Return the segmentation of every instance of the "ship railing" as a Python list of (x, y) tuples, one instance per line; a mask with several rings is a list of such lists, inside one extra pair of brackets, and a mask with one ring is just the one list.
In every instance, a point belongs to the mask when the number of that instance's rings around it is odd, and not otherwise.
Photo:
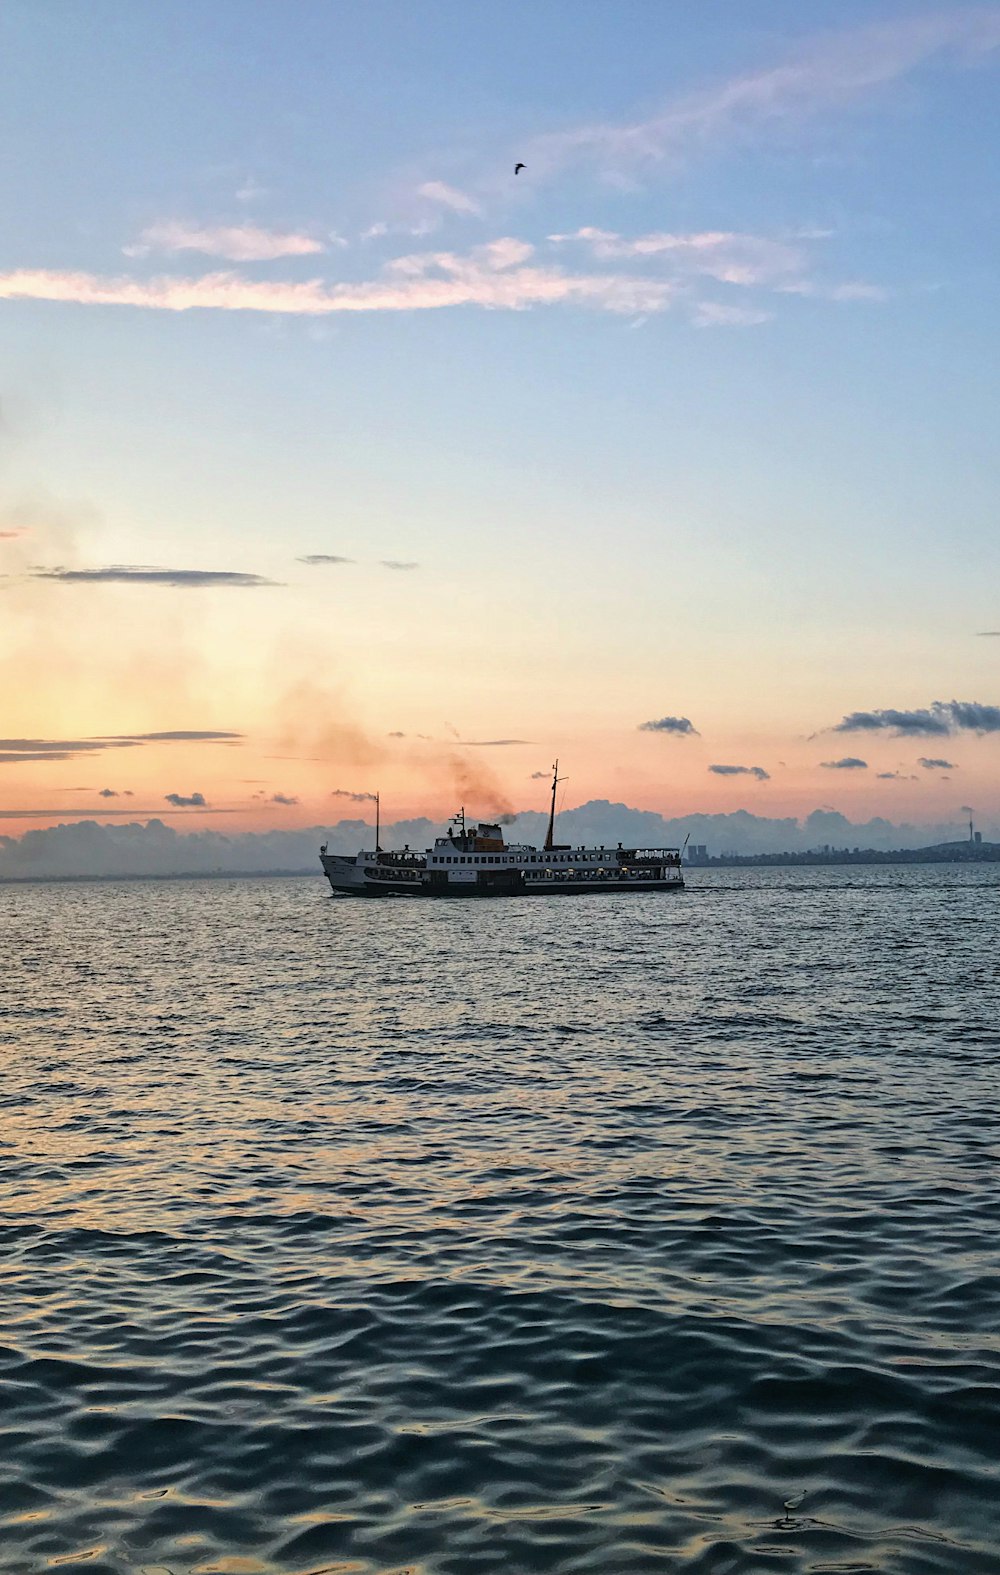
[(655, 871), (664, 870), (662, 878), (669, 882), (684, 883), (680, 868), (652, 861), (648, 862), (634, 862), (628, 865), (609, 864), (601, 868), (577, 867), (543, 867), (523, 871), (524, 878), (531, 880), (578, 884), (611, 880), (621, 883), (646, 879)]

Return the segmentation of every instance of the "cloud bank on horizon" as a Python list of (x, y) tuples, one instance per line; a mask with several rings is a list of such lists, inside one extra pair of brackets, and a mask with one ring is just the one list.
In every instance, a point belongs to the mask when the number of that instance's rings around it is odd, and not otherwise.
[[(43, 878), (281, 872), (319, 874), (318, 849), (324, 841), (335, 851), (353, 853), (371, 841), (372, 823), (357, 819), (306, 828), (231, 834), (208, 829), (181, 833), (158, 818), (121, 824), (101, 824), (92, 819), (71, 821), (16, 837), (0, 835), (0, 880)], [(688, 835), (717, 854), (805, 852), (829, 845), (882, 851), (969, 840), (965, 825), (954, 820), (938, 824), (895, 823), (880, 816), (860, 823), (835, 810), (818, 809), (801, 819), (759, 816), (744, 810), (726, 814), (694, 814), (671, 819), (604, 800), (585, 803), (560, 815), (561, 833), (574, 843), (601, 845), (623, 838), (638, 844), (680, 846)], [(423, 819), (390, 823), (383, 828), (384, 845), (424, 848), (445, 829), (442, 823)], [(509, 839), (541, 845), (547, 821), (544, 813), (529, 812), (512, 818)], [(984, 827), (987, 842), (1000, 837), (1000, 823)]]

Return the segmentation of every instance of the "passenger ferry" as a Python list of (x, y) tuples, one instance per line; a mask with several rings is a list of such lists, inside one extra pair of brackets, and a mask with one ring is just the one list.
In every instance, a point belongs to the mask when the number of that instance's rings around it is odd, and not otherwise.
[(470, 829), (463, 809), (451, 820), (447, 833), (423, 853), (408, 849), (385, 851), (380, 847), (378, 795), (376, 801), (375, 847), (352, 856), (329, 853), (325, 843), (320, 851), (321, 865), (335, 895), (437, 897), (482, 897), (620, 892), (681, 891), (684, 887), (680, 848), (604, 847), (576, 847), (554, 843), (555, 804), (559, 762), (553, 769), (551, 808), (544, 847), (505, 844), (500, 824), (480, 822)]

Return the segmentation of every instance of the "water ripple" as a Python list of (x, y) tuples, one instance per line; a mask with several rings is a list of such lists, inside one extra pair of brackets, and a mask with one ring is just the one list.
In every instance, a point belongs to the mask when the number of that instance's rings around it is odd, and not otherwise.
[(645, 1571), (962, 1575), (996, 1571), (1000, 1417), (1000, 1266), (996, 1251), (1000, 991), (992, 953), (1000, 896), (989, 869), (701, 874), (686, 897), (416, 905), (331, 903), (318, 881), (194, 882), (0, 888), (7, 967), (0, 982), (1, 1096), (0, 1571), (93, 1575), (645, 1575)]

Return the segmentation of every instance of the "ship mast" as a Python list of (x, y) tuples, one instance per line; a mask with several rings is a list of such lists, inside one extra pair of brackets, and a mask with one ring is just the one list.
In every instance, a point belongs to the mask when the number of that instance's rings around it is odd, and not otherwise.
[(376, 824), (375, 850), (378, 854), (382, 851), (380, 847), (380, 797), (377, 791), (374, 796), (375, 802)]
[(557, 786), (562, 779), (558, 777), (558, 759), (553, 765), (553, 776), (551, 792), (551, 800), (550, 813), (546, 838), (543, 846), (545, 851), (551, 850), (554, 845), (553, 839), (554, 835), (554, 822), (556, 803), (556, 794)]

